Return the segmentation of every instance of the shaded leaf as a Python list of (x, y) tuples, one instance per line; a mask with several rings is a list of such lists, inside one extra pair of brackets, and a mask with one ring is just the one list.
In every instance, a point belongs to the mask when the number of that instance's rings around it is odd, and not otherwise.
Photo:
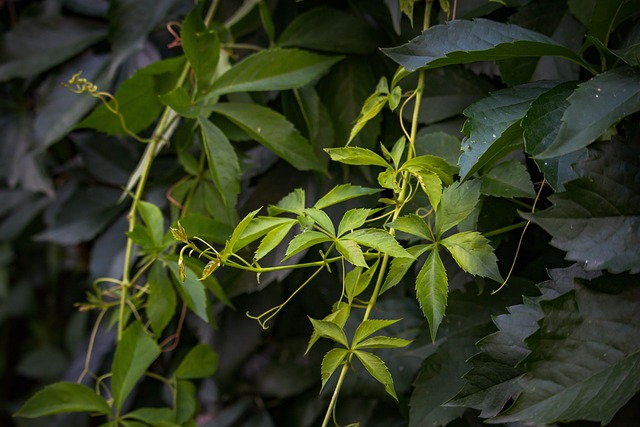
[(230, 93), (253, 91), (282, 90), (302, 87), (326, 72), (331, 66), (343, 58), (338, 56), (327, 56), (296, 49), (283, 49), (275, 48), (252, 54), (233, 66), (217, 79), (211, 87), (208, 97), (212, 97)]
[(394, 387), (392, 378), (385, 363), (377, 356), (368, 352), (358, 350), (353, 352), (356, 356), (371, 375), (374, 378), (379, 382), (384, 385), (385, 391), (396, 400), (398, 400)]
[(467, 231), (454, 234), (440, 241), (440, 244), (447, 248), (452, 255), (457, 264), (465, 271), (471, 274), (489, 278), (498, 282), (503, 281), (497, 266), (497, 259), (491, 246), (488, 239), (478, 232), (471, 232)]
[(324, 356), (321, 367), (321, 372), (322, 387), (323, 389), (327, 382), (335, 371), (345, 360), (348, 353), (346, 349), (338, 348), (332, 349)]
[(209, 377), (216, 372), (218, 364), (218, 355), (206, 344), (198, 344), (190, 350), (182, 360), (175, 372), (175, 377), (179, 379), (192, 379)]
[(333, 321), (324, 320), (320, 320), (309, 318), (313, 326), (314, 330), (318, 335), (320, 337), (329, 339), (338, 343), (342, 345), (347, 348), (349, 347), (347, 339), (345, 334), (342, 328), (337, 324)]
[(138, 201), (138, 208), (147, 229), (155, 244), (160, 246), (162, 242), (164, 234), (164, 218), (159, 208), (155, 205), (151, 203), (143, 201)]
[(208, 309), (209, 301), (204, 284), (199, 280), (201, 267), (196, 271), (189, 267), (185, 267), (183, 262), (182, 269), (176, 262), (169, 262), (168, 266), (177, 283), (177, 288), (180, 293), (182, 298), (189, 308), (205, 322), (209, 322), (209, 313)]
[(578, 63), (587, 65), (584, 60), (570, 49), (542, 34), (511, 24), (507, 24), (485, 19), (477, 19), (472, 21), (460, 20), (455, 20), (443, 25), (438, 25), (431, 27), (405, 45), (381, 49), (385, 54), (409, 71), (424, 68), (429, 69), (454, 64), (461, 64), (480, 61), (500, 60), (510, 58), (540, 56), (559, 56)]
[(236, 103), (222, 103), (211, 107), (212, 111), (225, 117), (241, 128), (253, 138), (298, 169), (303, 170), (316, 170), (320, 171), (324, 169), (308, 142), (282, 115), (268, 108), (254, 104)]
[(127, 418), (131, 418), (146, 423), (143, 425), (151, 425), (159, 427), (178, 427), (174, 422), (175, 417), (171, 409), (167, 408), (139, 408), (127, 413), (124, 417)]
[(150, 271), (148, 279), (149, 291), (146, 307), (146, 313), (154, 333), (159, 337), (174, 315), (177, 303), (176, 300), (176, 293), (171, 281), (161, 263), (154, 263)]
[(111, 413), (111, 409), (105, 400), (93, 390), (83, 385), (74, 383), (63, 382), (59, 382), (47, 386), (42, 390), (33, 395), (18, 411), (15, 416), (21, 417), (34, 418), (49, 415), (72, 412), (96, 412), (107, 415)]
[(370, 150), (359, 147), (340, 147), (338, 148), (327, 148), (325, 150), (330, 156), (333, 161), (351, 165), (372, 165), (381, 166), (387, 168), (392, 168), (381, 156)]
[(186, 58), (187, 58), (195, 76), (197, 93), (202, 94), (208, 88), (216, 71), (220, 53), (220, 42), (218, 36), (215, 31), (207, 29), (201, 15), (202, 12), (201, 7), (194, 7), (185, 18), (181, 27), (181, 44)]
[(481, 184), (479, 180), (474, 180), (455, 184), (444, 189), (439, 209), (436, 215), (435, 228), (435, 233), (438, 238), (445, 232), (458, 224), (469, 216), (474, 209), (479, 200)]
[(531, 178), (525, 166), (517, 160), (510, 160), (499, 164), (487, 172), (482, 178), (481, 193), (491, 196), (511, 198), (522, 197), (534, 198), (536, 194), (534, 190)]
[(140, 322), (134, 321), (124, 332), (120, 341), (117, 345), (112, 367), (111, 385), (115, 408), (118, 412), (135, 385), (149, 367), (161, 353), (160, 347), (153, 338), (149, 336)]
[(465, 179), (489, 162), (498, 160), (506, 154), (520, 145), (519, 137), (522, 131), (518, 124), (525, 115), (534, 99), (555, 86), (553, 82), (544, 81), (527, 84), (494, 92), (488, 97), (481, 100), (464, 110), (464, 114), (468, 119), (462, 129), (466, 136), (462, 143), (462, 153), (459, 161), (461, 178)]

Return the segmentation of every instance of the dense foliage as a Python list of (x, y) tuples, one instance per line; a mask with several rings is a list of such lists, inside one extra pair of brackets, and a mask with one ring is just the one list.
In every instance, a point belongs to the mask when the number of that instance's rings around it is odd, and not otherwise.
[(2, 2), (1, 88), (0, 335), (5, 350), (0, 357), (2, 426), (296, 426), (361, 425), (381, 427), (525, 423), (543, 425), (576, 421), (636, 423), (640, 417), (634, 405), (640, 386), (640, 182), (640, 0), (384, 0), (321, 1), (267, 0), (221, 1), (147, 0)]

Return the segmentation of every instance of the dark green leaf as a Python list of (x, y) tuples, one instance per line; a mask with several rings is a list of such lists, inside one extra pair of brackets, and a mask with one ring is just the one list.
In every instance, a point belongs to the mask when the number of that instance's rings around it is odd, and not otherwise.
[(355, 268), (347, 274), (344, 283), (345, 293), (350, 303), (359, 295), (366, 290), (375, 274), (380, 260), (376, 260), (376, 262), (370, 267), (362, 271), (362, 268), (358, 267)]
[(515, 25), (502, 23), (485, 19), (477, 19), (473, 21), (455, 20), (443, 25), (438, 25), (431, 27), (408, 43), (397, 47), (380, 49), (389, 57), (408, 70), (412, 71), (422, 68), (434, 68), (454, 64), (461, 64), (480, 61), (500, 60), (510, 58), (541, 56), (558, 56), (582, 64), (586, 64), (582, 58), (569, 49), (550, 38), (541, 34)]
[(538, 82), (501, 90), (493, 93), (488, 97), (468, 107), (463, 113), (469, 118), (465, 123), (463, 130), (466, 136), (462, 144), (462, 153), (459, 160), (461, 177), (465, 179), (489, 162), (497, 160), (505, 154), (519, 146), (519, 138), (521, 134), (519, 123), (529, 109), (531, 102), (543, 93), (555, 86), (554, 82)]
[(630, 67), (623, 67), (608, 71), (578, 85), (578, 87), (567, 100), (569, 104), (563, 113), (561, 125), (554, 140), (534, 157), (540, 159), (546, 159), (577, 151), (585, 147), (602, 135), (607, 129), (623, 118), (635, 112), (640, 110), (640, 73)]
[(211, 107), (212, 111), (225, 117), (241, 128), (257, 141), (300, 170), (316, 170), (320, 171), (324, 169), (308, 142), (282, 115), (270, 109), (255, 104), (233, 103), (222, 103)]
[(136, 321), (129, 326), (124, 332), (120, 341), (117, 346), (113, 362), (112, 369), (111, 385), (115, 408), (118, 412), (135, 385), (149, 367), (161, 353), (160, 347), (153, 338), (149, 336), (140, 322)]
[(371, 353), (363, 351), (355, 351), (353, 352), (373, 378), (374, 378), (379, 382), (384, 385), (385, 391), (396, 400), (398, 400), (394, 387), (392, 378), (385, 363), (377, 356)]
[(196, 213), (187, 213), (180, 221), (180, 222), (186, 231), (188, 237), (191, 238), (197, 236), (208, 241), (212, 241), (219, 244), (224, 244), (231, 234), (233, 230), (230, 226), (217, 220), (205, 215)]
[(432, 250), (429, 254), (423, 266), (417, 276), (416, 283), (416, 290), (417, 298), (424, 314), (429, 324), (430, 332), (432, 341), (435, 341), (436, 334), (444, 316), (447, 303), (448, 289), (448, 281), (446, 271), (439, 254), (437, 250)]
[(93, 390), (83, 385), (74, 383), (62, 382), (58, 382), (48, 386), (31, 397), (18, 411), (15, 416), (21, 417), (34, 418), (49, 415), (72, 412), (96, 412), (107, 415), (111, 413), (111, 409), (105, 400)]
[(521, 215), (539, 225), (553, 236), (551, 244), (567, 252), (567, 259), (582, 262), (587, 270), (607, 269), (613, 272), (622, 272), (628, 270), (638, 273), (640, 262), (640, 193), (636, 177), (640, 170), (640, 155), (636, 144), (614, 141), (597, 146), (599, 150), (593, 150), (590, 159), (580, 163), (579, 170), (581, 178), (565, 184), (566, 192), (558, 193), (549, 197), (554, 206), (541, 212)]
[(346, 357), (348, 353), (346, 349), (338, 348), (334, 348), (329, 351), (324, 357), (322, 362), (321, 371), (322, 389), (324, 387), (329, 379), (338, 367), (344, 362)]
[(1, 44), (0, 57), (0, 81), (18, 77), (24, 78), (38, 75), (42, 72), (69, 59), (105, 37), (106, 29), (92, 21), (64, 17), (60, 15), (42, 15), (35, 18), (19, 20), (17, 25), (9, 31), (4, 33)]
[(204, 108), (199, 105), (193, 104), (191, 97), (185, 88), (179, 86), (171, 90), (158, 96), (158, 98), (164, 105), (169, 107), (181, 116), (190, 119), (194, 119), (204, 114)]
[(328, 52), (366, 54), (375, 51), (380, 45), (378, 33), (362, 20), (351, 14), (341, 10), (324, 7), (316, 7), (296, 17), (283, 32), (278, 41), (278, 45), (285, 47), (297, 47)]
[(219, 58), (220, 48), (220, 42), (218, 36), (214, 31), (207, 29), (201, 15), (202, 12), (200, 7), (195, 7), (191, 11), (185, 18), (181, 27), (181, 43), (184, 53), (190, 64), (195, 76), (196, 84), (196, 89), (199, 95), (203, 94), (209, 86), (216, 71)]
[(359, 147), (340, 147), (338, 148), (329, 148), (324, 150), (330, 155), (332, 160), (346, 164), (353, 165), (372, 165), (381, 166), (387, 168), (392, 168), (381, 156), (370, 150)]
[(517, 160), (511, 160), (499, 164), (494, 167), (482, 177), (481, 193), (496, 197), (504, 197), (508, 198), (523, 197), (534, 198), (536, 194), (529, 174), (525, 166)]
[(175, 420), (177, 424), (182, 425), (194, 417), (197, 406), (196, 396), (196, 389), (194, 385), (191, 381), (183, 380), (178, 380), (175, 395), (175, 405), (174, 409), (175, 415)]
[(228, 213), (228, 217), (232, 223), (236, 221), (237, 216), (236, 207), (238, 196), (240, 192), (240, 169), (237, 156), (233, 147), (223, 132), (216, 126), (208, 120), (202, 119), (198, 119), (201, 131), (203, 149), (206, 154), (210, 172), (212, 179), (221, 195), (224, 204)]
[(473, 232), (467, 231), (454, 234), (440, 241), (440, 243), (449, 250), (457, 264), (465, 271), (471, 274), (489, 278), (498, 282), (503, 281), (497, 266), (497, 259), (491, 246), (488, 240), (478, 232)]
[(143, 425), (152, 425), (155, 427), (177, 427), (178, 425), (174, 423), (175, 416), (170, 408), (139, 408), (127, 413), (124, 417), (141, 421), (147, 424)]
[(525, 144), (525, 151), (533, 156), (536, 163), (545, 176), (548, 183), (556, 190), (563, 190), (565, 182), (578, 176), (570, 165), (575, 162), (587, 152), (583, 150), (563, 156), (543, 160), (534, 158), (551, 145), (556, 138), (562, 122), (562, 117), (569, 104), (567, 100), (578, 84), (574, 82), (566, 82), (559, 85), (542, 94), (532, 102), (528, 111), (522, 120), (523, 136)]
[(146, 308), (146, 313), (154, 333), (159, 337), (174, 315), (176, 307), (176, 293), (166, 271), (161, 264), (156, 262), (152, 267), (148, 277), (149, 291)]
[(216, 372), (218, 365), (218, 355), (206, 344), (198, 344), (189, 351), (176, 370), (175, 377), (179, 379), (193, 379), (209, 377)]
[(181, 277), (178, 264), (174, 262), (169, 262), (168, 266), (177, 283), (177, 288), (188, 307), (197, 315), (206, 322), (209, 322), (209, 312), (208, 308), (209, 302), (203, 282), (199, 280), (201, 268), (197, 272), (190, 268), (184, 268), (184, 277)]
[(304, 86), (327, 71), (331, 66), (343, 58), (336, 56), (328, 56), (295, 49), (276, 49), (267, 50), (251, 55), (232, 67), (216, 80), (211, 87), (209, 97), (238, 92), (278, 90), (292, 89)]
[(360, 244), (374, 249), (380, 252), (385, 253), (393, 257), (402, 257), (413, 258), (413, 256), (402, 247), (388, 232), (378, 229), (361, 229), (352, 232), (342, 237), (342, 240), (352, 240)]
[(439, 209), (436, 215), (435, 228), (436, 237), (440, 237), (445, 232), (458, 224), (469, 216), (474, 209), (479, 200), (481, 183), (478, 179), (473, 181), (467, 181), (463, 183), (457, 183), (444, 189)]

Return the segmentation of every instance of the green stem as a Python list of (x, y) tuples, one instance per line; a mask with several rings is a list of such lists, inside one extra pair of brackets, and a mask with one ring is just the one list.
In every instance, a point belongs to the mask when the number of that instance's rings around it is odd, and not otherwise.
[(488, 237), (492, 237), (498, 235), (503, 234), (510, 231), (524, 227), (529, 222), (527, 221), (523, 221), (514, 224), (484, 233), (483, 232), (483, 236)]
[(341, 388), (349, 368), (349, 361), (351, 358), (351, 354), (347, 361), (343, 366), (341, 370), (339, 378), (335, 388), (327, 411), (323, 422), (322, 427), (327, 427), (331, 418), (331, 414), (332, 414), (337, 403), (337, 399)]

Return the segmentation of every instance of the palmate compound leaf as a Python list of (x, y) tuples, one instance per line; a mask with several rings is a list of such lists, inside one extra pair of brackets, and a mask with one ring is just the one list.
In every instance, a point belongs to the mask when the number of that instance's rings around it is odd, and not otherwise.
[(541, 81), (504, 89), (494, 92), (489, 96), (469, 106), (463, 113), (468, 118), (463, 127), (464, 138), (462, 144), (462, 153), (459, 160), (461, 178), (465, 179), (490, 162), (495, 162), (508, 153), (521, 145), (522, 130), (519, 123), (528, 111), (533, 100), (555, 86), (556, 82)]
[(637, 285), (627, 287), (619, 293), (599, 293), (577, 283), (573, 290), (552, 300), (541, 302), (544, 317), (539, 324), (540, 329), (526, 340), (531, 352), (520, 365), (528, 371), (519, 381), (522, 392), (510, 408), (490, 421), (494, 422), (531, 422), (539, 424), (550, 424), (561, 421), (584, 420), (609, 423), (617, 411), (640, 390), (640, 289)]
[(526, 218), (540, 226), (553, 236), (551, 244), (567, 252), (566, 259), (583, 263), (586, 270), (607, 269), (615, 273), (626, 271), (636, 272), (640, 271), (640, 150), (636, 144), (616, 139), (608, 143), (597, 144), (591, 152), (590, 158), (575, 166), (581, 178), (565, 183), (567, 191), (550, 196), (553, 206), (543, 211), (533, 214), (521, 214)]
[(543, 159), (555, 157), (581, 150), (602, 135), (609, 128), (623, 118), (640, 110), (640, 72), (631, 67), (621, 67), (602, 73), (591, 79), (578, 85), (578, 87), (567, 100), (568, 104), (562, 116), (562, 122), (553, 141), (541, 152), (534, 156), (539, 159)]
[(380, 49), (389, 57), (409, 71), (434, 68), (455, 64), (461, 64), (473, 62), (509, 59), (523, 57), (558, 56), (585, 65), (581, 57), (565, 46), (542, 34), (514, 25), (483, 19), (477, 19), (473, 21), (453, 20), (447, 24), (433, 26), (406, 44), (397, 47)]
[(471, 274), (489, 278), (498, 282), (503, 281), (497, 266), (497, 259), (491, 246), (488, 239), (478, 232), (465, 231), (454, 234), (440, 241), (441, 245), (448, 249), (456, 262), (463, 270)]

